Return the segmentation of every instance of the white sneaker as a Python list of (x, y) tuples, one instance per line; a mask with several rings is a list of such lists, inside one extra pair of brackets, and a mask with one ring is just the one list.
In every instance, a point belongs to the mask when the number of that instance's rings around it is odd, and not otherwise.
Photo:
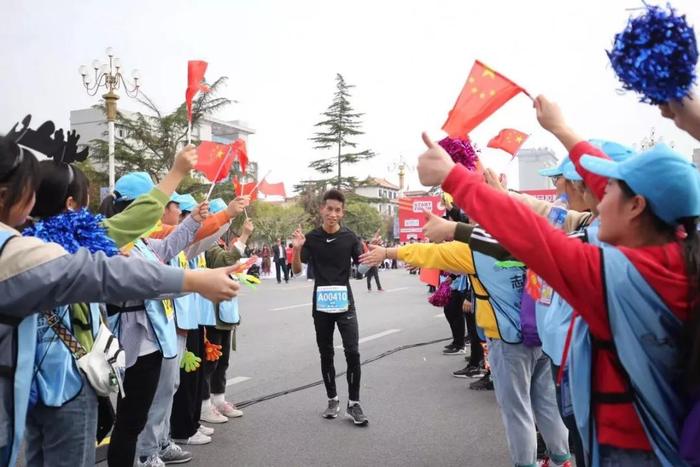
[(207, 436), (209, 436), (213, 435), (214, 431), (215, 431), (214, 428), (209, 427), (202, 425), (200, 425), (198, 429), (199, 432)]
[(225, 402), (222, 404), (215, 406), (219, 413), (229, 418), (237, 418), (242, 416), (243, 412), (240, 410), (233, 404), (229, 402)]
[(227, 422), (228, 418), (220, 413), (214, 405), (210, 405), (206, 408), (203, 408), (200, 415), (200, 421), (203, 421), (209, 423), (219, 424)]
[(178, 444), (185, 445), (202, 445), (211, 443), (212, 438), (203, 434), (199, 431), (196, 431), (195, 434), (187, 439), (174, 439), (172, 440)]
[(161, 460), (158, 454), (153, 454), (147, 458), (143, 463), (138, 458), (135, 464), (138, 467), (165, 467), (165, 463)]

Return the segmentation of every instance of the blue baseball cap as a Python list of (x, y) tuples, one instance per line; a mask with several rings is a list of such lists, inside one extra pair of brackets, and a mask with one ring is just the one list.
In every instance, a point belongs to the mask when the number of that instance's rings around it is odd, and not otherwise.
[(581, 181), (584, 179), (578, 173), (572, 161), (568, 160), (561, 166), (562, 175), (566, 180), (575, 181)]
[(553, 167), (544, 168), (538, 171), (539, 175), (547, 177), (560, 176), (564, 173), (562, 169), (566, 162), (570, 161), (568, 154), (562, 160), (559, 164)]
[(179, 204), (180, 204), (187, 201), (186, 195), (182, 195), (177, 193), (178, 192), (173, 192), (169, 200), (169, 202), (173, 202)]
[(138, 197), (151, 191), (155, 186), (149, 174), (145, 172), (131, 172), (119, 178), (115, 184), (115, 191), (119, 193), (118, 201), (128, 201), (136, 199)]
[(211, 214), (215, 214), (226, 209), (227, 205), (221, 198), (217, 198), (209, 201), (209, 209)]
[(649, 203), (654, 214), (667, 223), (674, 226), (683, 218), (700, 216), (700, 174), (695, 166), (665, 144), (661, 143), (640, 154), (631, 156), (620, 162), (607, 160), (592, 156), (584, 155), (581, 160), (583, 167), (593, 173), (606, 177), (624, 181), (635, 193), (644, 197)]
[(612, 159), (619, 162), (638, 153), (630, 147), (611, 141), (600, 139), (590, 139), (589, 143), (597, 147)]
[(198, 203), (190, 194), (179, 195), (179, 199), (178, 203), (181, 211), (191, 212)]

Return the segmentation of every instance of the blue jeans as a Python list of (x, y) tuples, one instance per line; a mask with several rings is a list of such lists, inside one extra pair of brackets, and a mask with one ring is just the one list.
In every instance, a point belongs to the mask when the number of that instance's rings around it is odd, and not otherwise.
[(560, 463), (569, 458), (568, 432), (560, 416), (549, 360), (539, 347), (528, 347), (522, 344), (507, 344), (498, 339), (489, 340), (489, 359), (496, 398), (500, 408), (512, 461), (515, 466), (525, 466), (536, 465), (537, 447), (537, 427), (545, 440), (549, 455), (555, 462)]
[(160, 371), (158, 386), (148, 413), (148, 421), (138, 437), (136, 452), (136, 457), (148, 457), (158, 453), (170, 442), (170, 418), (172, 410), (174, 395), (180, 383), (180, 362), (185, 350), (186, 336), (178, 335), (178, 355), (171, 359), (163, 359)]
[(660, 467), (662, 465), (653, 453), (644, 451), (626, 449), (618, 448), (606, 445), (600, 445), (600, 467)]
[(26, 463), (28, 467), (41, 467), (48, 465), (62, 467), (95, 466), (95, 458), (97, 423), (97, 398), (95, 393), (83, 374), (83, 388), (77, 397), (60, 407), (47, 407), (40, 402), (28, 411), (25, 437), (26, 453)]

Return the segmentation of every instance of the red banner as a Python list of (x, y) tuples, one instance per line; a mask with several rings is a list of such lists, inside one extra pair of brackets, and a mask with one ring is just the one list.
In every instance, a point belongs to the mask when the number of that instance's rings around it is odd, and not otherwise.
[(429, 196), (425, 197), (399, 198), (399, 238), (400, 242), (407, 242), (411, 239), (415, 239), (421, 241), (424, 239), (422, 228), (425, 223), (425, 219), (424, 210), (432, 211), (436, 215), (443, 216), (446, 212), (440, 196)]
[(543, 190), (526, 190), (522, 191), (522, 193), (530, 195), (538, 199), (550, 202), (554, 202), (556, 199), (556, 189), (545, 189)]

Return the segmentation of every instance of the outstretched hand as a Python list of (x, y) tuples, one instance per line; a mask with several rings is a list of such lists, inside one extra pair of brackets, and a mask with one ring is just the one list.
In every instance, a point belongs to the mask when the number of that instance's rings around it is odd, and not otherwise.
[(305, 242), (305, 236), (302, 231), (301, 225), (299, 225), (297, 229), (293, 232), (292, 238), (292, 242), (293, 248), (298, 249), (302, 248)]
[(173, 166), (173, 170), (178, 172), (183, 175), (187, 175), (193, 169), (196, 164), (198, 160), (198, 155), (195, 146), (190, 144), (184, 147), (176, 154)]
[(377, 245), (372, 244), (368, 245), (369, 250), (361, 255), (360, 255), (359, 259), (360, 263), (366, 265), (371, 266), (375, 266), (379, 265), (383, 262), (386, 257), (386, 248)]
[(541, 126), (552, 133), (556, 133), (566, 128), (566, 123), (559, 107), (555, 102), (548, 100), (544, 95), (538, 95), (534, 101), (534, 107), (536, 111), (536, 117)]
[(434, 186), (441, 185), (455, 165), (448, 153), (428, 136), (426, 132), (422, 132), (422, 139), (428, 149), (419, 156), (417, 168), (420, 182), (426, 186)]
[(200, 223), (209, 216), (209, 204), (206, 200), (196, 206), (193, 210), (191, 214), (192, 218), (197, 222)]

